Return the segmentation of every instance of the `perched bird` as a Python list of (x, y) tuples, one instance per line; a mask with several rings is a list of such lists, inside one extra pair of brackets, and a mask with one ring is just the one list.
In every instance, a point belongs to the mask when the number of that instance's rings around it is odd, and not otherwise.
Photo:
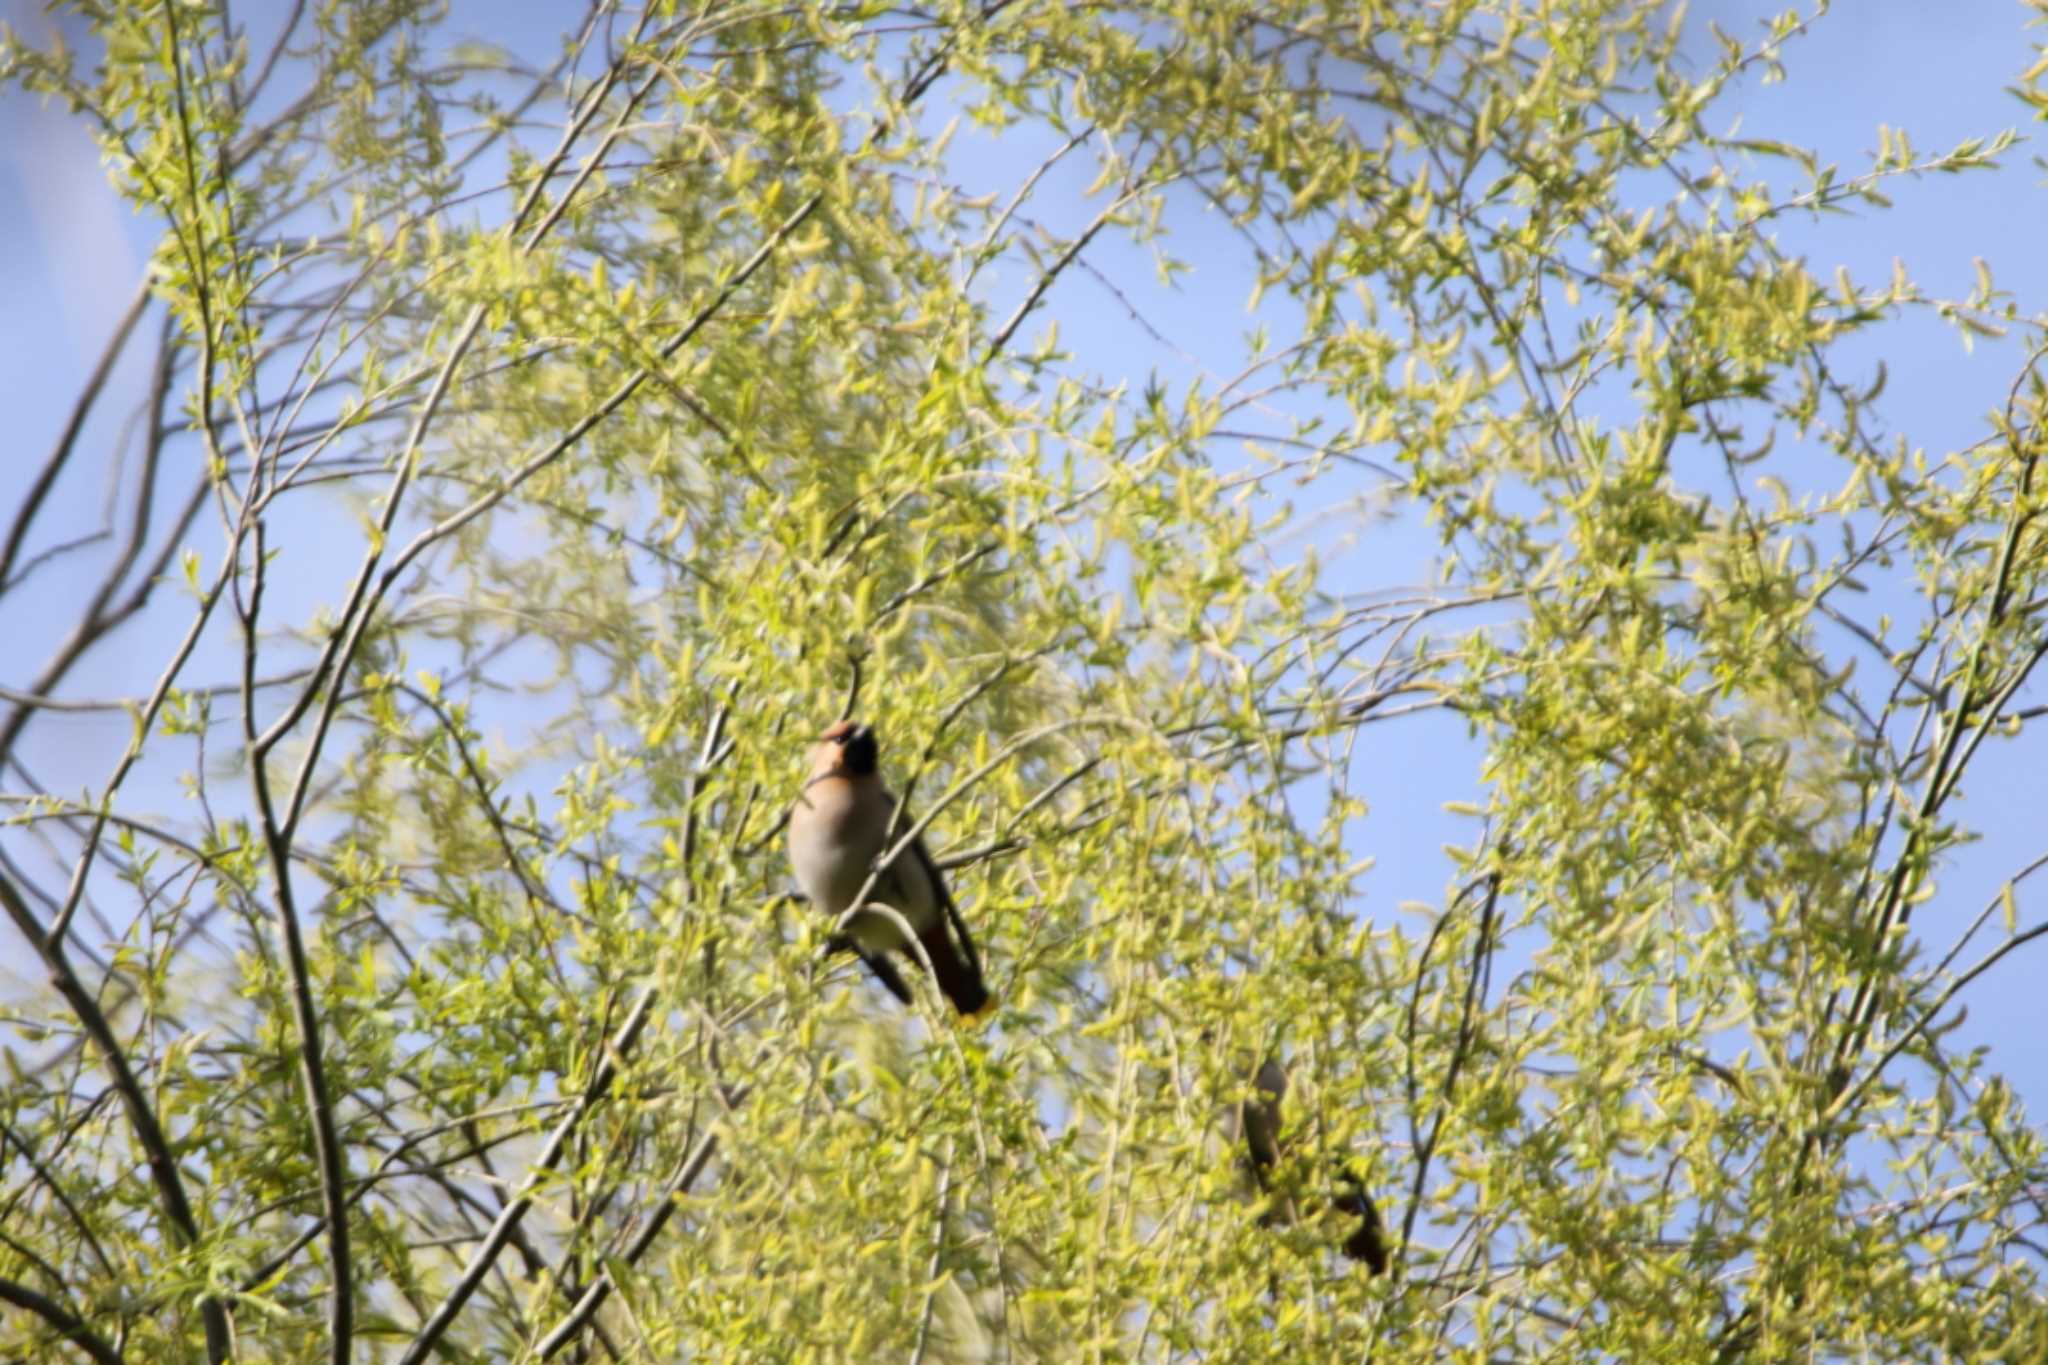
[(1267, 1057), (1253, 1078), (1259, 1094), (1244, 1101), (1241, 1113), (1241, 1123), (1254, 1173), (1262, 1189), (1266, 1186), (1269, 1174), (1279, 1160), (1280, 1107), (1288, 1086), (1287, 1073), (1276, 1057)]
[[(872, 728), (849, 720), (830, 726), (810, 751), (810, 774), (790, 814), (787, 846), (795, 878), (814, 908), (837, 919), (854, 905), (881, 855), (911, 826), (896, 824), (897, 799), (884, 787), (878, 772), (879, 744)], [(977, 1013), (988, 1001), (977, 956), (940, 873), (919, 837), (875, 877), (864, 905), (886, 905), (907, 922), (931, 964), (941, 990), (963, 1016)], [(863, 909), (847, 921), (832, 946), (856, 952), (897, 999), (909, 1004), (911, 994), (887, 953), (904, 950), (913, 964), (923, 966), (892, 917)], [(957, 927), (961, 940), (957, 947), (948, 931), (949, 920)]]
[[(1253, 1078), (1258, 1094), (1243, 1101), (1239, 1120), (1245, 1139), (1249, 1163), (1261, 1190), (1270, 1193), (1272, 1176), (1282, 1154), (1281, 1131), (1281, 1104), (1288, 1087), (1288, 1074), (1276, 1056), (1266, 1058)], [(1342, 1188), (1332, 1194), (1330, 1205), (1337, 1211), (1360, 1218), (1359, 1224), (1341, 1245), (1346, 1255), (1365, 1264), (1370, 1276), (1385, 1274), (1388, 1262), (1381, 1221), (1362, 1180), (1346, 1161), (1340, 1163), (1335, 1175)], [(1281, 1215), (1276, 1209), (1265, 1221), (1278, 1221)]]
[(1364, 1263), (1370, 1276), (1384, 1275), (1389, 1263), (1379, 1214), (1367, 1191), (1363, 1180), (1347, 1161), (1337, 1174), (1343, 1187), (1333, 1198), (1332, 1204), (1337, 1211), (1358, 1217), (1359, 1223), (1342, 1245), (1342, 1250), (1350, 1258)]

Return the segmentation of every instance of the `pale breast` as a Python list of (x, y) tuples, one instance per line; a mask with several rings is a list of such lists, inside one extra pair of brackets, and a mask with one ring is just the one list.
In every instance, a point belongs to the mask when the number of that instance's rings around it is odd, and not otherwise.
[[(791, 819), (789, 846), (792, 868), (799, 884), (818, 911), (835, 917), (845, 912), (866, 882), (875, 858), (884, 850), (893, 816), (894, 801), (860, 800), (852, 783), (830, 777), (807, 786)], [(920, 858), (909, 850), (878, 878), (867, 900), (891, 906), (919, 933), (933, 921), (937, 901)], [(850, 935), (866, 949), (901, 947), (901, 934), (887, 918), (862, 915), (847, 927)]]

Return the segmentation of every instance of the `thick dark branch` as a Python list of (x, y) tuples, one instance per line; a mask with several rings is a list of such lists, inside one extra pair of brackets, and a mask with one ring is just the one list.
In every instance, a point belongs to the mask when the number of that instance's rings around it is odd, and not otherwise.
[(101, 1365), (120, 1365), (123, 1357), (86, 1324), (53, 1300), (19, 1283), (0, 1278), (0, 1300), (14, 1305), (41, 1318), (60, 1334), (60, 1340), (77, 1347)]
[[(260, 751), (252, 756), (250, 774), (276, 887), (276, 925), (292, 987), (291, 995), (300, 1066), (320, 1176), (331, 1279), (328, 1326), (330, 1341), (336, 1344), (335, 1365), (347, 1365), (346, 1347), (353, 1335), (353, 1296), (350, 1241), (347, 1222), (346, 1171), (324, 1059), (320, 1018), (293, 886), (290, 839), (275, 818), (267, 761)], [(257, 628), (266, 579), (266, 525), (259, 517), (253, 523), (253, 548), (249, 595), (244, 614), (243, 651), (245, 737), (254, 745), (254, 682), (258, 641)]]
[[(141, 1147), (173, 1238), (181, 1246), (190, 1247), (198, 1242), (197, 1224), (167, 1137), (127, 1057), (93, 994), (86, 989), (69, 963), (61, 943), (46, 933), (11, 881), (0, 876), (0, 904), (42, 959), (52, 982), (94, 1042), (122, 1100), (137, 1141)], [(229, 1335), (225, 1311), (219, 1300), (207, 1296), (199, 1304), (208, 1340), (208, 1360), (216, 1363), (229, 1359)]]

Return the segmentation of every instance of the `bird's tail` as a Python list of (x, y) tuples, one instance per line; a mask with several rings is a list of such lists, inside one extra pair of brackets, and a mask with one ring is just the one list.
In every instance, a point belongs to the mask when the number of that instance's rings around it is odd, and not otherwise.
[(944, 917), (936, 917), (933, 923), (919, 935), (919, 940), (932, 966), (940, 988), (962, 1016), (977, 1014), (990, 999), (977, 966), (949, 938)]
[(1338, 1211), (1359, 1216), (1360, 1224), (1343, 1244), (1343, 1250), (1350, 1258), (1364, 1262), (1371, 1276), (1383, 1275), (1387, 1271), (1388, 1257), (1381, 1220), (1375, 1205), (1366, 1191), (1363, 1183), (1355, 1173), (1345, 1169), (1340, 1176), (1345, 1188), (1333, 1201)]

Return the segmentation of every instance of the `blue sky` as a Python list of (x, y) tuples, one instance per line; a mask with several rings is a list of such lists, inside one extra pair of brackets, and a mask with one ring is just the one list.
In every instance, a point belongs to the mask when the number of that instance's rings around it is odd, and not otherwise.
[[(8, 464), (25, 478), (50, 448), (89, 367), (137, 286), (153, 232), (109, 191), (90, 140), (70, 117), (10, 91), (0, 110), (0, 388), (14, 441)], [(1870, 161), (1881, 125), (1905, 128), (1926, 152), (2024, 123), (2029, 111), (2004, 90), (2035, 57), (2024, 7), (1998, 0), (1943, 6), (1909, 0), (1876, 0), (1830, 15), (1786, 49), (1787, 81), (1741, 86), (1717, 107), (1751, 134), (1805, 144), (1852, 175)], [(1815, 221), (1787, 215), (1774, 228), (1782, 246), (1827, 276), (1839, 262), (1867, 281), (1887, 275), (1895, 258), (1933, 295), (1967, 293), (1980, 257), (2028, 313), (2048, 309), (2042, 171), (2027, 141), (1999, 173), (1893, 182), (1893, 210)], [(1162, 356), (1105, 286), (1077, 271), (1064, 279), (1026, 331), (1054, 322), (1080, 363), (1111, 375), (1138, 353), (1176, 379), (1235, 371), (1249, 282), (1192, 223), (1171, 244), (1197, 268), (1173, 290), (1156, 286), (1142, 255), (1107, 239), (1091, 255), (1141, 312), (1189, 354)], [(1478, 758), (1456, 720), (1444, 715), (1369, 730), (1355, 776), (1373, 806), (1367, 851), (1379, 857), (1366, 912), (1440, 897), (1449, 865), (1435, 850), (1472, 834), (1439, 806), (1474, 794)], [(1894, 430), (1934, 455), (1978, 439), (2016, 370), (2013, 348), (1989, 343), (1967, 351), (1953, 331), (1924, 314), (1887, 327), (1863, 344), (1890, 369), (1885, 411)], [(1937, 948), (2043, 845), (2048, 775), (2023, 740), (1982, 754), (1961, 811), (1986, 837), (1945, 872), (1939, 897), (1915, 922)], [(1376, 521), (1346, 513), (1325, 517), (1297, 540), (1327, 554), (1334, 583), (1361, 589), (1427, 581), (1435, 544), (1414, 521)], [(2025, 957), (1977, 989), (1960, 1040), (1988, 1043), (2038, 1113), (2048, 1104), (2048, 1056), (2030, 1042), (2040, 1016)], [(125, 716), (58, 717), (42, 723), (28, 758), (52, 787), (74, 791), (103, 782), (128, 735)], [(41, 581), (36, 592), (0, 595), (0, 686), (24, 685), (76, 606), (57, 583)], [(180, 621), (137, 625), (65, 690), (70, 696), (133, 696), (146, 689)], [(506, 43), (551, 31), (559, 6), (459, 7), (449, 33), (485, 33)], [(1054, 232), (1070, 231), (1098, 207), (1079, 194), (1090, 173), (1077, 166), (1069, 178), (1051, 177), (1033, 209)], [(1748, 36), (1779, 5), (1696, 3), (1689, 19), (1704, 68), (1706, 22)], [(107, 488), (76, 478), (59, 486), (60, 523), (83, 529), (102, 523)], [(984, 143), (992, 181), (1009, 185), (1039, 145), (1017, 136)], [(32, 35), (47, 23), (31, 0), (0, 0), (0, 16)], [(164, 774), (135, 794), (173, 811), (184, 798)], [(23, 973), (29, 966), (11, 930), (0, 930), (0, 968)], [(2048, 916), (2048, 893), (2019, 892), (2022, 923)], [(990, 279), (998, 314), (1019, 280)], [(142, 382), (132, 363), (116, 373), (117, 386)], [(201, 522), (202, 544), (210, 550), (218, 538)]]

